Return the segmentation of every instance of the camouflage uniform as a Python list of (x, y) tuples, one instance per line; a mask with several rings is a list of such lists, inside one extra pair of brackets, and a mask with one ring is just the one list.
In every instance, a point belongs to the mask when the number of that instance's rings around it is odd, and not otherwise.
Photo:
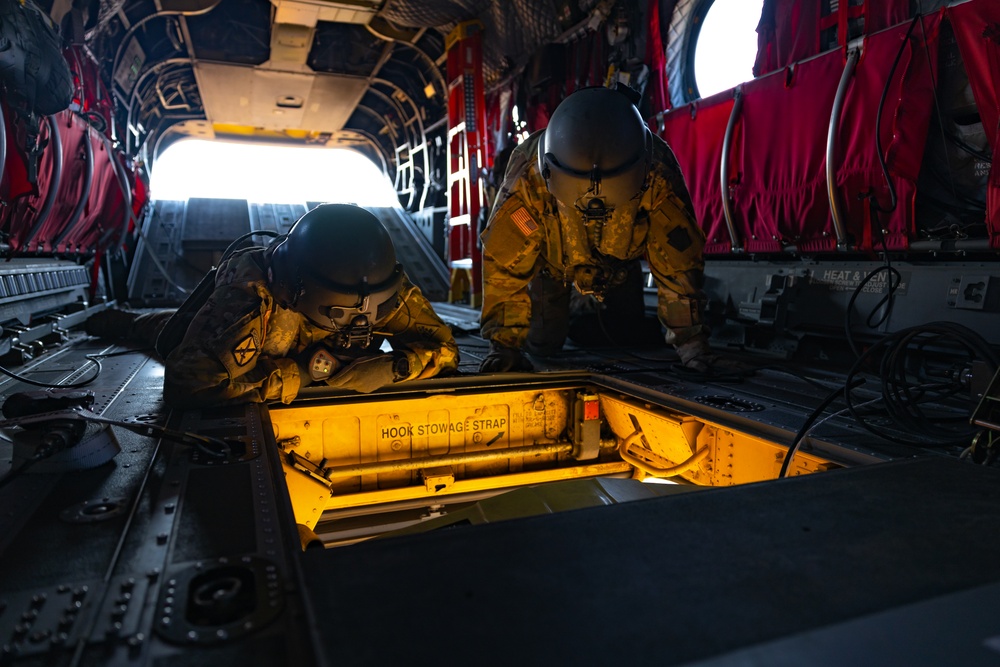
[[(338, 349), (329, 331), (313, 326), (301, 313), (278, 306), (268, 287), (265, 277), (264, 249), (252, 249), (235, 255), (222, 263), (217, 272), (215, 288), (207, 302), (194, 317), (182, 341), (167, 357), (165, 364), (164, 397), (168, 404), (181, 408), (242, 402), (280, 401), (286, 404), (294, 399), (303, 383), (295, 356), (322, 340), (336, 355), (358, 358), (358, 352), (353, 349)], [(450, 329), (439, 319), (422, 293), (404, 277), (399, 296), (400, 304), (389, 316), (375, 323), (374, 334), (389, 338), (395, 351), (404, 351), (409, 362), (408, 380), (428, 378), (458, 367), (458, 349)], [(351, 384), (339, 382), (335, 373), (327, 383), (351, 389)], [(378, 354), (377, 341), (371, 350), (367, 354)]]
[(645, 254), (658, 290), (658, 319), (667, 328), (666, 342), (678, 345), (709, 332), (702, 322), (704, 234), (697, 225), (689, 195), (676, 160), (667, 144), (654, 135), (650, 186), (642, 195), (636, 214), (622, 213), (601, 227), (560, 203), (549, 193), (535, 158), (543, 133), (538, 131), (517, 147), (511, 159), (505, 179), (482, 239), (483, 249), (484, 302), (481, 321), (483, 337), (505, 347), (523, 349), (531, 324), (532, 332), (548, 315), (540, 312), (543, 300), (533, 296), (546, 290), (530, 289), (536, 281), (574, 284), (581, 293), (607, 292), (625, 283), (631, 266)]

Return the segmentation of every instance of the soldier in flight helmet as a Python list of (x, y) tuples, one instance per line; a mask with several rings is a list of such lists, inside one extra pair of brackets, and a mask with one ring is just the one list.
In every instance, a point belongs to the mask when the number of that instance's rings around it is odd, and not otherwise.
[(344, 347), (370, 345), (373, 325), (395, 309), (403, 276), (402, 266), (396, 260), (395, 250), (387, 230), (372, 214), (361, 208), (345, 205), (325, 205), (300, 219), (285, 238), (276, 243), (269, 253), (268, 282), (278, 303), (302, 314), (311, 324), (336, 334)]
[[(568, 335), (581, 344), (634, 344), (661, 337), (660, 324), (666, 329), (665, 340), (675, 346), (683, 364), (704, 372), (721, 360), (708, 347), (708, 328), (703, 324), (703, 234), (697, 224), (686, 185), (670, 147), (650, 132), (630, 97), (623, 91), (597, 87), (581, 89), (567, 97), (553, 112), (547, 128), (531, 135), (515, 149), (487, 225), (482, 234), (484, 295), (481, 329), (492, 345), (479, 370), (486, 372), (532, 369), (523, 351), (544, 356), (560, 350)], [(657, 287), (659, 323), (646, 321), (640, 260), (645, 255)]]
[[(219, 265), (210, 294), (193, 316), (178, 344), (159, 349), (166, 356), (164, 389), (165, 401), (177, 408), (242, 402), (291, 401), (303, 386), (315, 383), (366, 392), (394, 382), (429, 377), (457, 368), (458, 350), (450, 329), (439, 319), (419, 289), (410, 283), (396, 257), (391, 238), (379, 220), (367, 210), (353, 205), (327, 204), (308, 211), (286, 234), (265, 247), (237, 251)], [(379, 351), (385, 339), (390, 342), (392, 353)]]

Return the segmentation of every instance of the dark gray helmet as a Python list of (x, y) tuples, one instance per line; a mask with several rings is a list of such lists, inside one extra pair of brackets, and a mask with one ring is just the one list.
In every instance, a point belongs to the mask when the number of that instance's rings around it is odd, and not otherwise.
[(638, 110), (624, 94), (608, 88), (594, 87), (579, 90), (562, 101), (553, 113), (538, 147), (538, 167), (546, 182), (549, 192), (563, 204), (582, 210), (605, 209), (609, 211), (629, 205), (645, 190), (652, 154), (652, 137)]
[(295, 223), (284, 238), (276, 240), (269, 250), (269, 284), (275, 297), (282, 306), (296, 310), (317, 326), (332, 331), (365, 330), (370, 341), (371, 325), (387, 316), (395, 309), (403, 276), (402, 266), (397, 262), (393, 243), (385, 227), (371, 212), (357, 206), (342, 204), (325, 204), (310, 210)]

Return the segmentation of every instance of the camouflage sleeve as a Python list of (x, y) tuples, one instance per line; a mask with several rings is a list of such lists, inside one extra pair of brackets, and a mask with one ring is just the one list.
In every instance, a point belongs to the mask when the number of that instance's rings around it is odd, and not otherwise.
[(526, 337), (531, 314), (531, 305), (527, 287), (535, 273), (537, 262), (543, 248), (544, 228), (539, 211), (544, 209), (533, 194), (532, 174), (537, 174), (534, 157), (543, 132), (539, 131), (517, 146), (512, 152), (501, 188), (486, 227), (481, 235), (483, 271), (483, 304), (481, 316), (481, 332), (483, 337), (506, 347), (520, 348)]
[(481, 237), (483, 249), (483, 305), (481, 319), (481, 332), (483, 337), (506, 347), (519, 348), (524, 344), (531, 316), (531, 304), (527, 287), (535, 273), (543, 242), (544, 230), (536, 209), (525, 204), (523, 198), (515, 191), (495, 208), (488, 224)]
[(658, 317), (667, 330), (666, 342), (678, 345), (698, 335), (707, 335), (708, 331), (702, 320), (705, 298), (702, 290), (704, 282), (704, 262), (702, 252), (706, 238), (697, 223), (691, 201), (677, 162), (669, 148), (662, 142), (658, 142), (656, 151), (657, 161), (654, 166), (653, 203), (650, 213), (650, 228), (647, 245), (647, 256), (650, 268), (658, 289)]
[(272, 307), (271, 298), (266, 292), (245, 284), (217, 285), (216, 290), (195, 316), (180, 345), (171, 352), (165, 361), (164, 398), (171, 407), (182, 408), (277, 400), (288, 404), (299, 391), (299, 370), (294, 360), (286, 358), (271, 358), (259, 352), (267, 330), (268, 316)]
[(391, 336), (390, 342), (394, 350), (406, 351), (410, 365), (410, 373), (406, 380), (423, 379), (433, 377), (443, 372), (456, 370), (459, 359), (459, 350), (449, 326), (442, 321), (434, 311), (430, 303), (417, 287), (405, 277), (400, 292), (400, 305), (379, 332)]

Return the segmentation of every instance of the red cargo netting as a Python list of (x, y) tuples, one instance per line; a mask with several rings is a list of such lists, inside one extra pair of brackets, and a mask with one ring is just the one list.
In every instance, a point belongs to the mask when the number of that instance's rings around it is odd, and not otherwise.
[[(728, 162), (732, 217), (736, 238), (730, 239), (723, 212), (720, 171), (725, 130), (734, 102), (730, 91), (675, 110), (663, 116), (663, 136), (672, 146), (683, 168), (701, 226), (707, 234), (706, 254), (727, 253), (732, 245), (753, 253), (777, 253), (790, 248), (809, 253), (833, 251), (839, 246), (867, 251), (880, 248), (883, 236), (888, 249), (906, 249), (915, 234), (914, 199), (934, 98), (940, 14), (922, 18), (918, 24), (903, 24), (867, 37), (858, 63), (845, 80), (845, 95), (834, 134), (833, 151), (834, 194), (841, 214), (843, 237), (839, 239), (831, 208), (827, 170), (828, 137), (837, 89), (848, 62), (846, 49), (833, 51), (744, 84), (741, 110), (737, 113)], [(894, 210), (876, 144), (876, 122), (883, 93), (879, 134), (881, 148), (897, 199)], [(881, 210), (878, 229), (874, 229), (869, 196), (873, 195)], [(887, 83), (896, 56), (900, 60)]]
[(691, 196), (697, 218), (706, 234), (707, 242), (703, 252), (707, 254), (729, 253), (735, 239), (730, 239), (724, 218), (721, 195), (720, 168), (724, 134), (734, 104), (732, 91), (727, 91), (692, 104), (681, 107), (662, 116), (662, 131), (658, 133), (670, 145), (678, 160)]

